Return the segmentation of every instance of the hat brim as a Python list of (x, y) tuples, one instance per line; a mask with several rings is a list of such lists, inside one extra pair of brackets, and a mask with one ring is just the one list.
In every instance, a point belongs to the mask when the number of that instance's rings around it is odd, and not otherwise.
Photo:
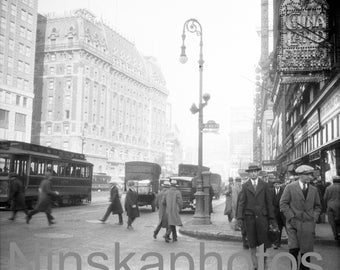
[(244, 170), (247, 172), (256, 171), (261, 171), (261, 169), (259, 168), (256, 168), (252, 169), (248, 169)]

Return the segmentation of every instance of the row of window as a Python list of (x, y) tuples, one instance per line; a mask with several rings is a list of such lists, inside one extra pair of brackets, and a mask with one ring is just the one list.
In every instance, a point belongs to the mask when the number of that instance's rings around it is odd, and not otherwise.
[(297, 145), (294, 150), (290, 155), (291, 160), (295, 160), (302, 157), (311, 152), (315, 150), (329, 142), (335, 139), (340, 137), (340, 115), (339, 115), (328, 122), (323, 126), (321, 130), (315, 133), (311, 136), (306, 139), (302, 142)]
[[(59, 161), (53, 161), (40, 158), (32, 157), (30, 165), (26, 159), (16, 157), (12, 160), (13, 164), (13, 172), (14, 172), (21, 176), (27, 175), (27, 171), (28, 167), (30, 176), (39, 175), (44, 175), (47, 171), (51, 172), (53, 176), (67, 177), (84, 178), (89, 178), (91, 175), (91, 171), (90, 166), (86, 165), (65, 162)], [(11, 162), (9, 158), (0, 157), (0, 173), (3, 175), (9, 173), (10, 162)]]
[[(7, 74), (5, 77), (1, 70), (0, 69), (0, 82), (2, 82), (7, 85), (16, 87), (20, 90), (29, 91), (30, 87), (30, 85), (29, 81), (24, 79), (20, 77), (14, 77), (10, 74)], [(0, 60), (1, 62), (1, 57)]]
[[(19, 32), (19, 36), (26, 40), (31, 41), (32, 41), (33, 38), (32, 29), (24, 26), (20, 26)], [(1, 21), (1, 26), (0, 26), (2, 31), (1, 32), (5, 33), (7, 28), (7, 22), (6, 18), (2, 17), (1, 16), (0, 23)], [(9, 33), (15, 35), (16, 31), (16, 23), (12, 21), (9, 21)]]
[(27, 97), (16, 94), (6, 91), (0, 89), (0, 104), (5, 104), (21, 106), (21, 107), (26, 108), (28, 105), (28, 99)]
[[(1, 3), (1, 8), (4, 12), (8, 12), (10, 7), (10, 12), (12, 16), (17, 16), (17, 6), (13, 2), (9, 8), (8, 1), (6, 0), (2, 0)], [(33, 23), (33, 15), (29, 12), (24, 9), (21, 9), (20, 12), (20, 19), (24, 22), (31, 24)], [(33, 7), (33, 0), (28, 0), (30, 1), (25, 1), (23, 2), (28, 2), (30, 3), (26, 3), (31, 7)]]
[[(26, 130), (26, 115), (24, 114), (19, 113), (15, 113), (15, 119), (14, 130), (17, 131), (25, 132)], [(0, 109), (0, 128), (8, 129), (9, 127), (9, 114), (10, 112), (6, 110)]]

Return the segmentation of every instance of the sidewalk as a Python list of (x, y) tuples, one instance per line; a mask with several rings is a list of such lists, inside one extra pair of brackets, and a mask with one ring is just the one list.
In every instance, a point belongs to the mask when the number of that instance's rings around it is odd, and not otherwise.
[[(218, 240), (225, 241), (242, 241), (241, 232), (232, 230), (228, 221), (227, 216), (224, 215), (224, 207), (225, 205), (223, 200), (218, 204), (214, 206), (214, 212), (211, 216), (212, 225), (192, 225), (192, 221), (187, 222), (181, 227), (179, 227), (179, 231), (181, 234), (202, 239)], [(315, 244), (333, 245), (337, 246), (337, 242), (334, 240), (330, 225), (328, 223), (316, 224), (316, 233)], [(287, 237), (283, 228), (282, 243), (287, 243)]]

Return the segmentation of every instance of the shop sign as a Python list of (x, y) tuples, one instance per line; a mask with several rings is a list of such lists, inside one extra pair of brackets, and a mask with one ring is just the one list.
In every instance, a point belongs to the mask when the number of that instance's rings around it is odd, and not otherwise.
[(307, 126), (308, 134), (312, 134), (317, 130), (318, 130), (320, 126), (319, 119), (319, 114), (317, 109), (311, 116), (311, 117), (308, 118), (307, 122)]
[(328, 40), (329, 32), (328, 14), (329, 8), (326, 0), (285, 0), (280, 8), (281, 30), (281, 36), (280, 49), (278, 55), (278, 69), (285, 73), (306, 72), (327, 70), (331, 68), (331, 58), (330, 49), (325, 42)]
[(340, 88), (338, 88), (328, 99), (324, 104), (322, 104), (320, 111), (320, 118), (321, 124), (325, 124), (327, 121), (340, 112), (340, 105), (339, 107), (340, 101)]

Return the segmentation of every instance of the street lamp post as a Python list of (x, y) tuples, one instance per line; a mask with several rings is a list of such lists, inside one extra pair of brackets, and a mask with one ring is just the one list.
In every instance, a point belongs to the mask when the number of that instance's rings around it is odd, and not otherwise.
[[(186, 36), (186, 31), (193, 33), (200, 37), (200, 41), (199, 46), (200, 47), (199, 58), (198, 65), (199, 63), (199, 99), (198, 103), (199, 105), (198, 109), (194, 103), (191, 108), (192, 113), (198, 113), (198, 173), (197, 190), (195, 194), (196, 201), (196, 205), (195, 212), (192, 223), (197, 225), (206, 224), (211, 224), (210, 219), (209, 213), (209, 209), (205, 209), (204, 204), (204, 198), (208, 199), (208, 194), (205, 194), (203, 190), (202, 168), (203, 158), (203, 130), (204, 126), (203, 121), (203, 109), (207, 104), (208, 100), (210, 99), (210, 95), (206, 94), (202, 97), (203, 68), (204, 61), (203, 58), (203, 52), (202, 27), (200, 23), (195, 19), (189, 19), (184, 23), (182, 37), (182, 42), (180, 60), (182, 64), (186, 63), (188, 59), (185, 52), (186, 48), (184, 43)], [(203, 104), (202, 99), (205, 99)]]

